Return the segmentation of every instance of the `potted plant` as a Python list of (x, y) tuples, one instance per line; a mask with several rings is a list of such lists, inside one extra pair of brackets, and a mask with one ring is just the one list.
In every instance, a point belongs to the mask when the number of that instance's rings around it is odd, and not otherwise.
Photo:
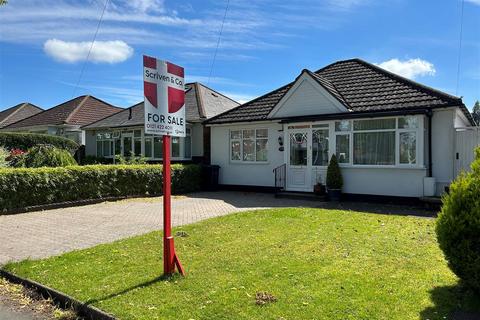
[(341, 196), (341, 189), (343, 185), (343, 180), (337, 158), (335, 154), (333, 154), (328, 165), (326, 182), (328, 193), (330, 200), (335, 201), (339, 201)]
[(326, 189), (325, 185), (322, 184), (321, 181), (318, 181), (314, 186), (314, 193), (319, 196), (322, 196), (326, 194)]

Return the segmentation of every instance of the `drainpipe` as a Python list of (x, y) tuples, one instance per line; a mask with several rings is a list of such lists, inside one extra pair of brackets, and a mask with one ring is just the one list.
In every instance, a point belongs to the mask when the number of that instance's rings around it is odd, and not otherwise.
[(432, 177), (432, 169), (433, 165), (432, 156), (432, 120), (433, 114), (432, 110), (428, 110), (426, 114), (426, 115), (428, 119), (428, 177)]

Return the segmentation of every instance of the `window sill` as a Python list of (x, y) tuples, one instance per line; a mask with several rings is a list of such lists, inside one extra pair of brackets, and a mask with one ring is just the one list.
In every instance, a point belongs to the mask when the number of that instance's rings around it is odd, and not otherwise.
[(248, 165), (267, 165), (271, 163), (268, 161), (234, 161), (230, 160), (229, 163), (229, 164), (236, 165), (243, 165), (241, 164)]
[(339, 164), (340, 168), (351, 169), (397, 169), (418, 170), (426, 170), (426, 166), (418, 166), (398, 165), (353, 165)]

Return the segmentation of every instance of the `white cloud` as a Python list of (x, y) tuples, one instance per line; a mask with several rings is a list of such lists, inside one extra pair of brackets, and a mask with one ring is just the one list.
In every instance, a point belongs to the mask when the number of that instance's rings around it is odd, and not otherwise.
[(387, 61), (382, 62), (376, 65), (382, 68), (399, 75), (410, 79), (414, 79), (418, 76), (424, 76), (428, 75), (432, 76), (435, 75), (436, 70), (433, 64), (425, 60), (419, 59), (419, 58), (402, 61), (398, 59), (394, 58)]
[(222, 94), (242, 104), (254, 99), (256, 96), (251, 95), (242, 93), (226, 92), (220, 91)]
[(44, 44), (44, 52), (48, 55), (59, 61), (72, 63), (86, 60), (90, 48), (92, 48), (90, 53), (89, 60), (90, 61), (98, 63), (110, 63), (110, 64), (122, 62), (132, 56), (134, 49), (122, 41), (117, 40), (113, 41), (95, 41), (92, 47), (92, 42), (68, 42), (56, 39), (49, 39)]
[(128, 0), (126, 1), (128, 5), (128, 6), (139, 12), (146, 12), (150, 11), (157, 12), (164, 12), (164, 6), (163, 1), (159, 0)]
[(467, 2), (469, 2), (473, 4), (480, 5), (480, 0), (467, 0)]

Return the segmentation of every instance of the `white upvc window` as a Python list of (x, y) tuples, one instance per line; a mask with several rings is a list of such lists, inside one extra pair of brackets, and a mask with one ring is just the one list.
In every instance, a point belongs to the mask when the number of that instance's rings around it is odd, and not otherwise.
[(417, 143), (418, 137), (419, 121), (418, 117), (403, 117), (398, 119), (398, 163), (401, 165), (413, 165), (417, 164)]
[(423, 125), (420, 116), (406, 116), (401, 117), (366, 119), (335, 121), (335, 153), (340, 164), (360, 166), (403, 166), (410, 167), (422, 165), (422, 158), (418, 157), (421, 152), (419, 141)]
[(113, 141), (113, 137), (111, 133), (109, 132), (102, 132), (96, 134), (96, 156), (99, 157), (111, 157), (113, 154), (114, 148)]
[(233, 162), (268, 162), (268, 129), (240, 129), (238, 130), (230, 130), (230, 160)]

